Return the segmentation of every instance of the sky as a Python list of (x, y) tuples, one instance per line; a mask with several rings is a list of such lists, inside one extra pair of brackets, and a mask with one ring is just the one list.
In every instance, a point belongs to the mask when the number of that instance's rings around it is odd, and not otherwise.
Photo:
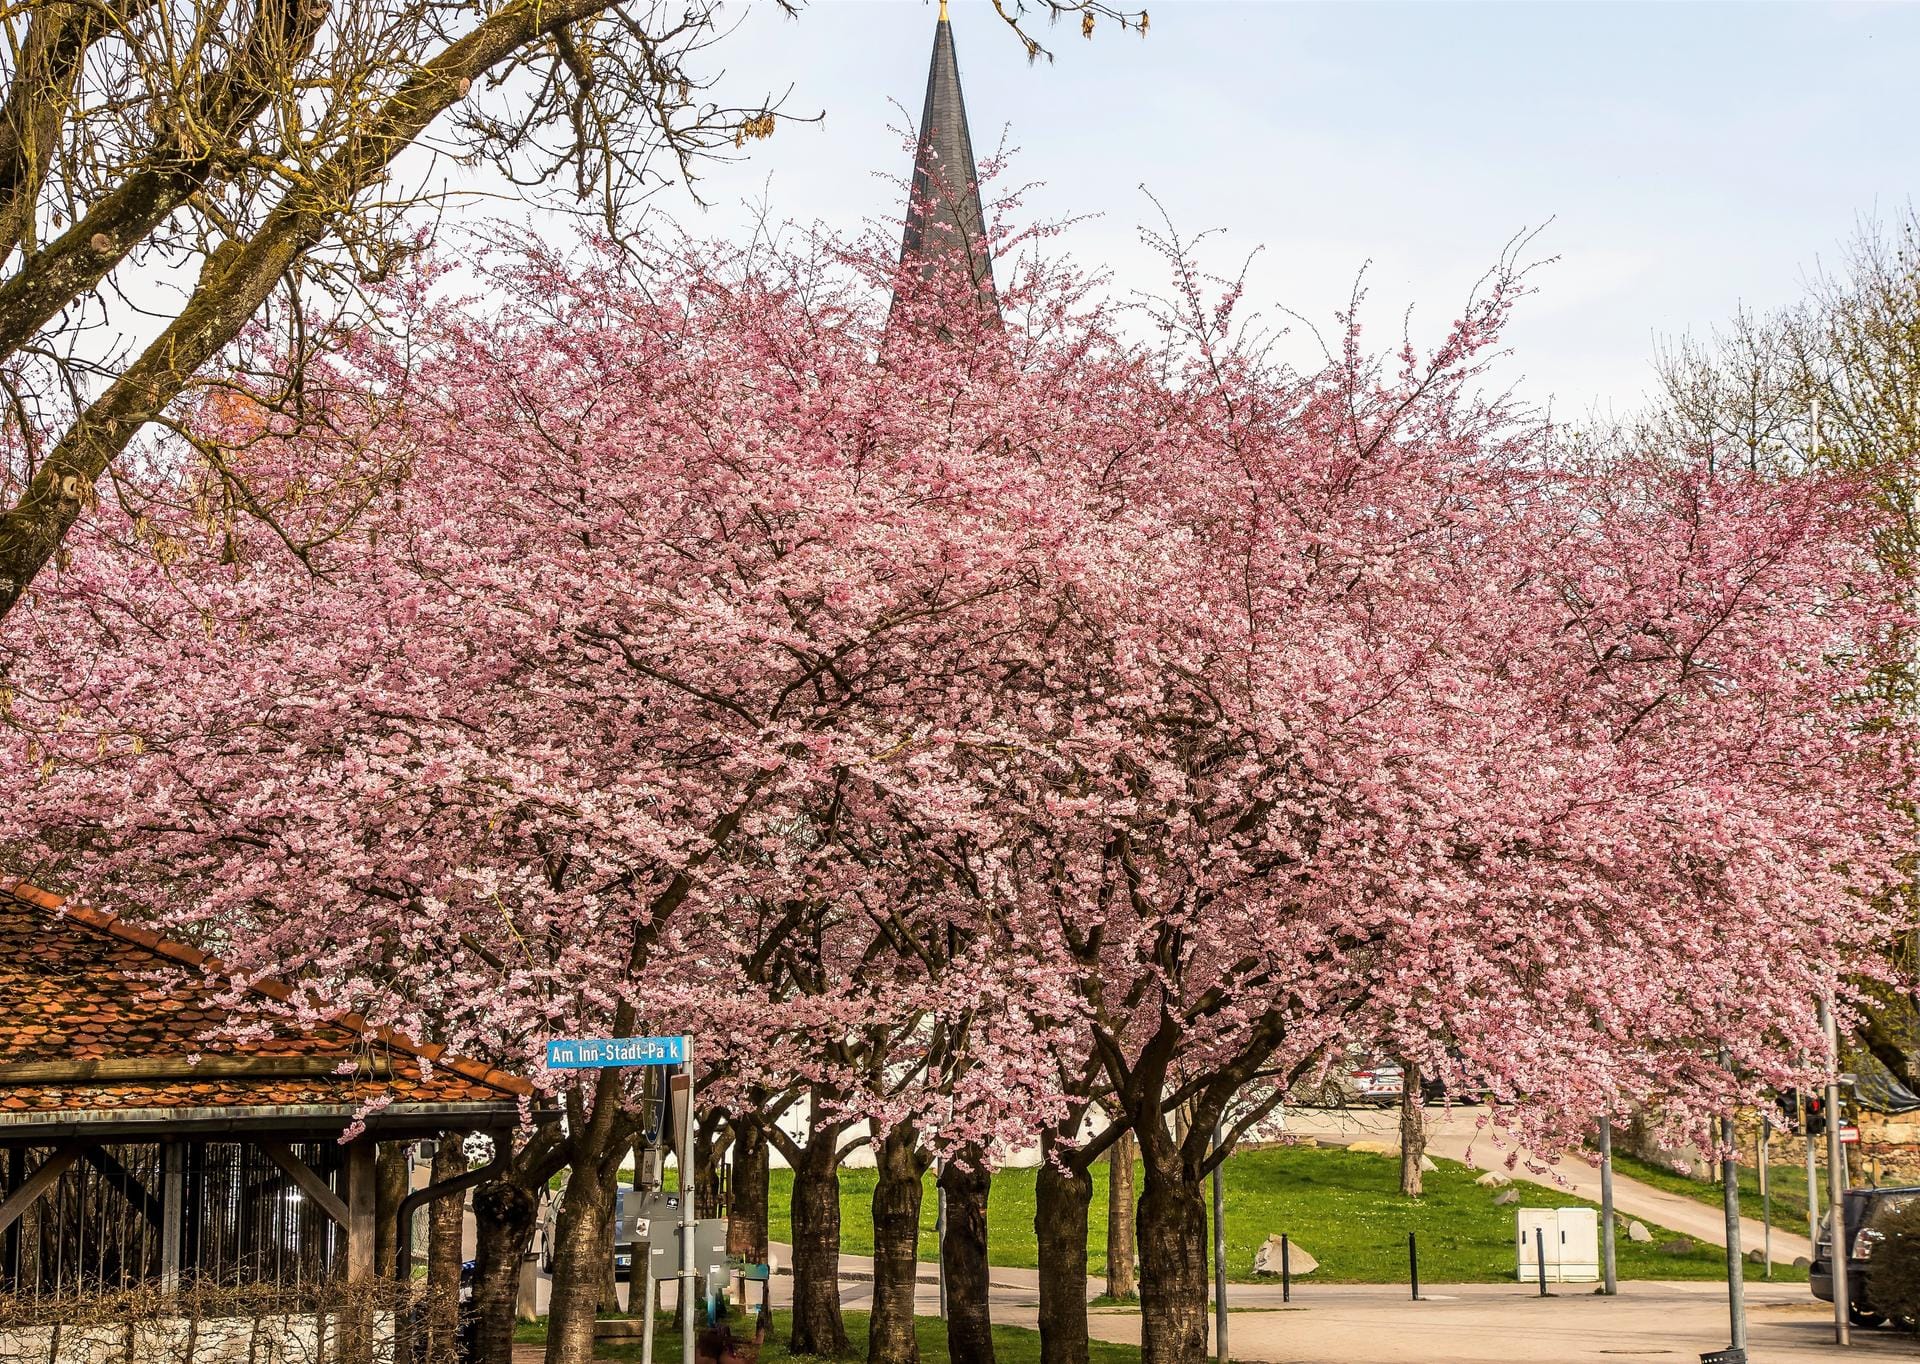
[[(1082, 264), (1110, 270), (1121, 289), (1156, 289), (1167, 276), (1137, 233), (1164, 209), (1183, 234), (1217, 228), (1201, 249), (1206, 264), (1232, 272), (1254, 251), (1248, 299), (1277, 319), (1281, 307), (1327, 324), (1366, 267), (1368, 336), (1384, 348), (1396, 341), (1410, 305), (1415, 341), (1434, 342), (1514, 234), (1541, 227), (1529, 256), (1550, 258), (1512, 326), (1500, 380), (1564, 420), (1634, 411), (1650, 387), (1656, 342), (1720, 323), (1740, 307), (1788, 304), (1865, 216), (1897, 217), (1920, 192), (1920, 149), (1910, 95), (1920, 51), (1920, 4), (1269, 3), (1264, 0), (1159, 0), (1144, 39), (1106, 24), (1084, 41), (1076, 24), (1034, 29), (1057, 59), (1031, 65), (986, 0), (951, 0), (951, 16), (977, 155), (1012, 149), (1008, 182), (1032, 184), (1025, 207), (1038, 220), (1079, 218), (1062, 242)], [(699, 231), (742, 232), (763, 199), (775, 217), (847, 228), (902, 211), (903, 133), (918, 118), (937, 11), (922, 0), (813, 0), (796, 20), (757, 0), (733, 0), (719, 92), (740, 103), (791, 88), (784, 109), (822, 122), (786, 125), (739, 162), (705, 170), (702, 210), (677, 188), (656, 203)], [(1296, 326), (1297, 357), (1309, 358), (1310, 337)]]

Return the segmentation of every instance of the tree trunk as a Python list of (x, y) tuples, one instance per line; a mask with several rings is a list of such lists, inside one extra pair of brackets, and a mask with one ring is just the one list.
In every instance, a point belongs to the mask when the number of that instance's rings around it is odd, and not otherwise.
[(791, 1208), (793, 1244), (793, 1305), (789, 1349), (792, 1354), (836, 1356), (846, 1353), (848, 1344), (839, 1298), (839, 1259), (840, 1219), (837, 1138), (831, 1133), (816, 1135), (795, 1164)]
[(915, 1296), (918, 1270), (917, 1250), (925, 1168), (918, 1151), (917, 1135), (910, 1122), (900, 1121), (883, 1134), (875, 1132), (877, 1178), (871, 1202), (874, 1239), (873, 1290), (868, 1352), (868, 1364), (917, 1364), (919, 1356), (915, 1331)]
[[(426, 1325), (427, 1361), (453, 1360), (458, 1328), (458, 1298), (465, 1193), (442, 1196), (428, 1204), (427, 1283), (424, 1317)], [(437, 1141), (429, 1179), (436, 1184), (464, 1174), (468, 1165), (461, 1133), (448, 1133)], [(515, 1252), (516, 1269), (519, 1252)]]
[(1418, 1063), (1406, 1060), (1403, 1065), (1403, 1093), (1400, 1109), (1400, 1188), (1404, 1197), (1420, 1197), (1423, 1193), (1423, 1177), (1421, 1162), (1425, 1154), (1427, 1139), (1425, 1115), (1421, 1100), (1422, 1078)]
[(400, 1204), (408, 1192), (408, 1142), (381, 1142), (376, 1149), (375, 1182), (375, 1262), (381, 1275), (392, 1275), (403, 1284), (411, 1278), (411, 1266), (397, 1266), (395, 1258), (397, 1251), (397, 1215)]
[(945, 1198), (945, 1232), (941, 1251), (947, 1303), (947, 1336), (950, 1364), (994, 1364), (987, 1230), (987, 1211), (992, 1178), (981, 1150), (973, 1148), (963, 1153), (964, 1161), (950, 1160), (943, 1165), (939, 1183)]
[(589, 1364), (593, 1354), (593, 1327), (606, 1274), (612, 1203), (618, 1174), (603, 1167), (602, 1160), (575, 1161), (564, 1192), (556, 1225), (546, 1364)]
[(600, 1229), (600, 1252), (602, 1266), (599, 1277), (597, 1311), (602, 1314), (613, 1314), (620, 1310), (615, 1262), (618, 1191), (617, 1186), (614, 1195), (608, 1202)]
[(769, 1251), (768, 1212), (770, 1178), (768, 1145), (764, 1131), (758, 1122), (743, 1119), (736, 1122), (733, 1146), (733, 1165), (727, 1248), (729, 1255), (739, 1255), (758, 1265), (767, 1263)]
[(486, 1182), (475, 1189), (473, 1199), (476, 1227), (476, 1272), (472, 1307), (476, 1320), (476, 1349), (473, 1364), (511, 1364), (521, 1262), (531, 1243), (539, 1208), (539, 1194), (514, 1178)]
[(1106, 1260), (1106, 1293), (1110, 1298), (1131, 1299), (1138, 1294), (1138, 1280), (1135, 1270), (1135, 1248), (1134, 1225), (1136, 1199), (1134, 1177), (1135, 1141), (1130, 1130), (1118, 1138), (1109, 1149), (1109, 1194)]
[(1041, 1339), (1041, 1364), (1089, 1364), (1089, 1342), (1086, 1303), (1088, 1238), (1092, 1184), (1090, 1173), (1069, 1163), (1072, 1153), (1063, 1161), (1052, 1132), (1043, 1134), (1041, 1162), (1036, 1173), (1036, 1231), (1039, 1286), (1038, 1322)]
[(1165, 1136), (1142, 1135), (1140, 1143), (1144, 1160), (1143, 1186), (1138, 1203), (1136, 1222), (1141, 1271), (1142, 1364), (1200, 1364), (1207, 1349), (1207, 1224), (1201, 1178)]

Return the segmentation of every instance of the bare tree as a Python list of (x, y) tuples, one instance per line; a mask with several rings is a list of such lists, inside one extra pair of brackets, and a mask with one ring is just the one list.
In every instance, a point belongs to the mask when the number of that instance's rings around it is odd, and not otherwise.
[[(1757, 471), (1788, 472), (1818, 468), (1868, 478), (1890, 517), (1877, 545), (1884, 560), (1910, 585), (1920, 564), (1920, 510), (1914, 488), (1920, 476), (1920, 216), (1911, 207), (1892, 228), (1873, 222), (1864, 223), (1831, 265), (1816, 272), (1802, 301), (1766, 316), (1743, 311), (1729, 325), (1704, 337), (1687, 337), (1662, 348), (1655, 362), (1661, 385), (1660, 400), (1635, 433), (1657, 445), (1681, 448)], [(1900, 700), (1913, 701), (1910, 678)]]
[[(713, 97), (701, 56), (726, 35), (713, 0), (390, 0), (16, 0), (0, 19), (0, 451), (0, 618), (14, 606), (135, 436), (168, 416), (257, 317), (276, 333), (278, 391), (253, 395), (269, 409), (299, 415), (304, 357), (328, 344), (365, 283), (387, 276), (449, 199), (451, 177), (500, 184), (551, 205), (595, 214), (616, 232), (642, 198), (669, 181), (691, 182), (701, 158), (728, 154), (775, 130), (778, 100), (732, 107)], [(1143, 31), (1146, 19), (1093, 0), (994, 0), (1030, 57), (1046, 54), (1026, 26), (1040, 16), (1076, 15), (1089, 35), (1098, 18)], [(204, 450), (241, 510), (263, 514), (231, 462)], [(791, 15), (803, 0), (775, 0)]]

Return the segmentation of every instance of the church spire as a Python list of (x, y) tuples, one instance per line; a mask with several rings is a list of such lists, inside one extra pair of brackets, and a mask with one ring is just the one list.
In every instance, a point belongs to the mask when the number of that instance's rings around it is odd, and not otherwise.
[(902, 246), (902, 263), (916, 265), (923, 277), (962, 250), (989, 307), (998, 310), (974, 160), (946, 0), (941, 1), (915, 157), (915, 167)]

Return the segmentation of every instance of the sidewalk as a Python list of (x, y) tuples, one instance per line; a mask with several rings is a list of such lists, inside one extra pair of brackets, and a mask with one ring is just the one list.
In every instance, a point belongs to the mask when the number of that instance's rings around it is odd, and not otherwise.
[[(1728, 1343), (1726, 1286), (1714, 1282), (1634, 1281), (1623, 1284), (1619, 1297), (1604, 1298), (1583, 1285), (1557, 1286), (1546, 1299), (1520, 1284), (1434, 1285), (1415, 1303), (1396, 1286), (1312, 1284), (1298, 1284), (1291, 1304), (1281, 1304), (1278, 1284), (1230, 1284), (1230, 1356), (1241, 1364), (1613, 1364), (1637, 1358), (1685, 1364)], [(1915, 1357), (1912, 1339), (1891, 1331), (1857, 1330), (1849, 1352), (1833, 1345), (1831, 1306), (1812, 1299), (1805, 1285), (1750, 1283), (1747, 1290), (1750, 1361), (1757, 1364)], [(1037, 1326), (1037, 1277), (1032, 1270), (995, 1269), (991, 1308), (996, 1322), (1033, 1329)], [(1137, 1345), (1141, 1326), (1137, 1310), (1093, 1309), (1088, 1316), (1092, 1335), (1101, 1340)], [(871, 1307), (871, 1281), (850, 1280), (842, 1284), (842, 1302), (852, 1310)], [(916, 1310), (925, 1317), (938, 1313), (937, 1287), (923, 1279), (916, 1295)], [(775, 1306), (787, 1306), (792, 1280), (782, 1275), (773, 1284)], [(849, 1273), (870, 1273), (870, 1260), (848, 1256)]]
[[(1663, 1359), (1686, 1364), (1729, 1343), (1729, 1325), (1724, 1284), (1635, 1281), (1610, 1300), (1574, 1286), (1544, 1299), (1509, 1285), (1436, 1286), (1420, 1303), (1377, 1286), (1322, 1285), (1297, 1292), (1290, 1308), (1230, 1313), (1228, 1349), (1233, 1360), (1271, 1364), (1612, 1364), (1625, 1359)], [(1889, 1331), (1855, 1331), (1850, 1351), (1833, 1345), (1831, 1307), (1811, 1299), (1803, 1285), (1749, 1285), (1748, 1294), (1749, 1357), (1753, 1364), (1914, 1356), (1911, 1338)], [(1138, 1314), (1094, 1311), (1091, 1332), (1104, 1341), (1138, 1343)], [(995, 1308), (997, 1321), (1033, 1326), (1034, 1313)]]

